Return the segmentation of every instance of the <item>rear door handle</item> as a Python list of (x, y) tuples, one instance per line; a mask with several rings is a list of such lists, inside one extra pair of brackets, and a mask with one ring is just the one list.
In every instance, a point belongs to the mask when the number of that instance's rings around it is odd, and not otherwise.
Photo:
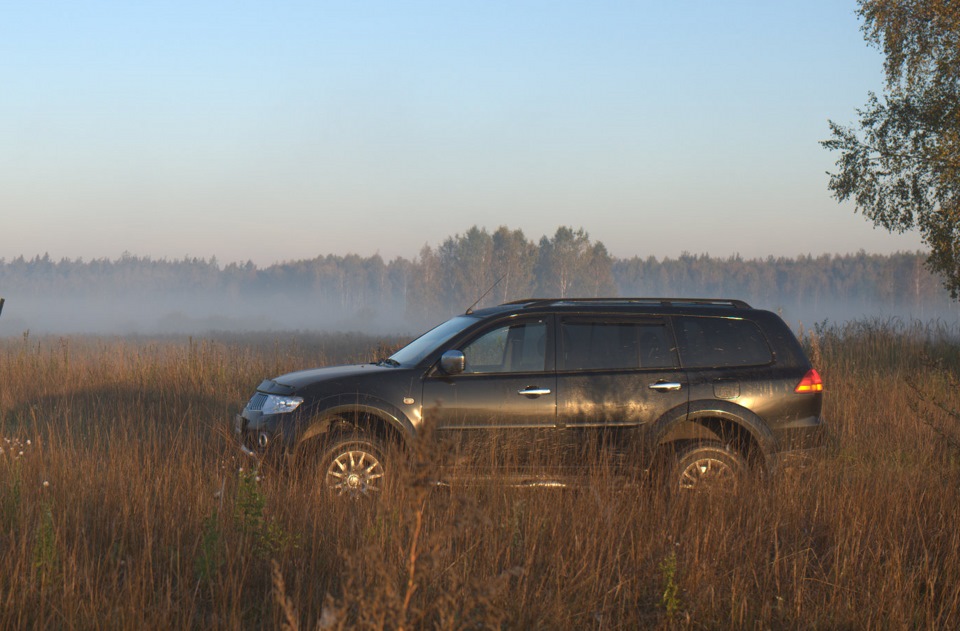
[(551, 390), (546, 388), (532, 387), (527, 387), (518, 391), (518, 394), (523, 396), (534, 397), (550, 394)]
[(657, 390), (659, 392), (676, 391), (680, 390), (682, 388), (682, 384), (678, 382), (671, 382), (659, 381), (648, 385), (649, 389)]

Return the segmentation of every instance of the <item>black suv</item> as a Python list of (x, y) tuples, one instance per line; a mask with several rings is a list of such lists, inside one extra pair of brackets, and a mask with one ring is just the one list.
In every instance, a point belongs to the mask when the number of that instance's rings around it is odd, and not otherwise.
[(437, 440), (436, 478), (486, 475), (529, 484), (561, 482), (589, 465), (622, 473), (658, 471), (673, 488), (702, 488), (707, 484), (735, 482), (748, 470), (773, 472), (790, 456), (802, 455), (821, 444), (823, 385), (793, 333), (778, 316), (736, 300), (702, 299), (619, 298), (613, 299), (528, 299), (465, 313), (442, 323), (378, 363), (303, 370), (263, 381), (234, 424), (244, 452), (261, 458), (283, 454), (314, 463), (323, 487), (352, 497), (381, 489), (391, 470), (391, 457), (401, 457), (414, 440)]

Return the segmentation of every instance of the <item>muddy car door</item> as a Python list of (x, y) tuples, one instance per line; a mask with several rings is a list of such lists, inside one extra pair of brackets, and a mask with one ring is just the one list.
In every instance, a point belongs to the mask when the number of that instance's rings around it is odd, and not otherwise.
[(558, 316), (557, 386), (558, 394), (558, 421), (577, 462), (584, 464), (597, 461), (597, 456), (632, 467), (642, 466), (648, 452), (647, 427), (665, 415), (685, 416), (688, 399), (687, 377), (680, 367), (674, 335), (666, 318), (592, 314)]

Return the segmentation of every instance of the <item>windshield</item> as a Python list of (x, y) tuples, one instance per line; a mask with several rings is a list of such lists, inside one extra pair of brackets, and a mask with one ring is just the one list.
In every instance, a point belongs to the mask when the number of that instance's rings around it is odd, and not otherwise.
[(433, 351), (469, 326), (477, 322), (477, 318), (469, 316), (458, 316), (441, 324), (422, 335), (395, 353), (389, 358), (399, 364), (412, 366), (417, 364)]

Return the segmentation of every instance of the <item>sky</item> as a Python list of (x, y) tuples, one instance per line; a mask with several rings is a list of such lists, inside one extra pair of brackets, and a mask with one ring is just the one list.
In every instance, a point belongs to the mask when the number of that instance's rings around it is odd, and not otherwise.
[(890, 235), (830, 196), (827, 175), (837, 158), (818, 144), (829, 136), (828, 119), (851, 124), (871, 91), (882, 92), (882, 55), (864, 42), (853, 1), (813, 0), (801, 3), (686, 0), (667, 2), (470, 1), (404, 2), (250, 1), (52, 1), (3, 3), (0, 16), (0, 259), (48, 254), (55, 259), (117, 258), (125, 252), (154, 258), (215, 257), (220, 263), (252, 261), (259, 266), (335, 253), (409, 257), (473, 226), (520, 229), (533, 241), (563, 225), (583, 228), (617, 257), (676, 256), (684, 252), (747, 258), (829, 253), (914, 251), (923, 247), (917, 233)]

